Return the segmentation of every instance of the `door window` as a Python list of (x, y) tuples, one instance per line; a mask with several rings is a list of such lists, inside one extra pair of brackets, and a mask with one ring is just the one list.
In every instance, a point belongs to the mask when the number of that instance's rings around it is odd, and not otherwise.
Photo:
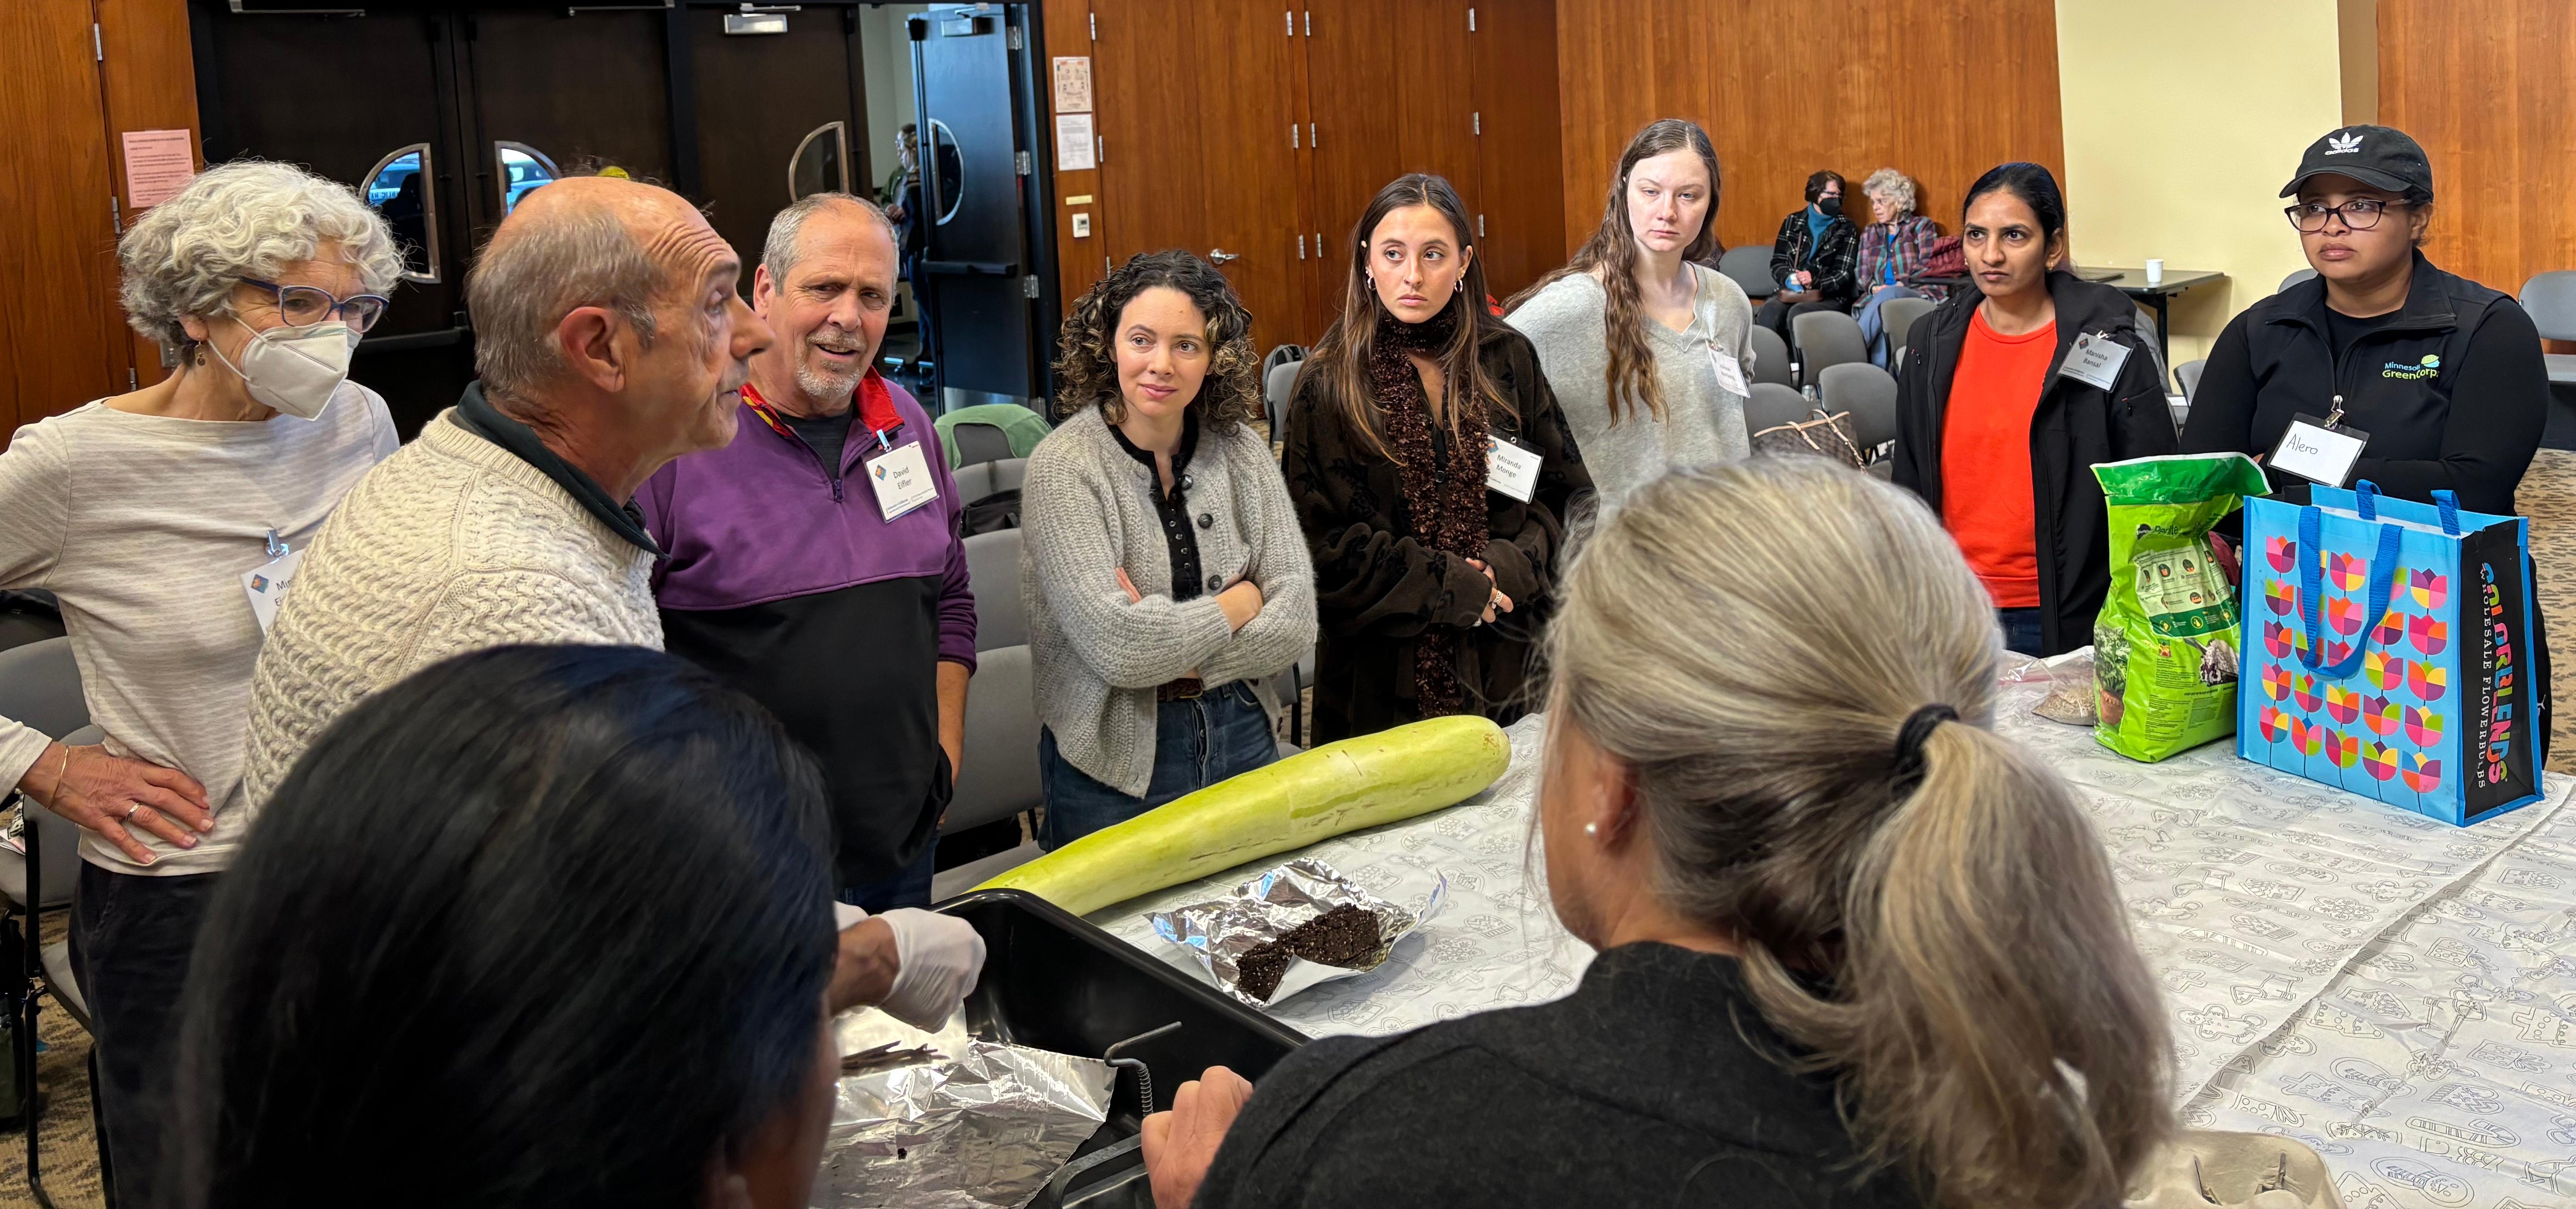
[(363, 187), (367, 201), (385, 219), (404, 255), (403, 279), (421, 283), (437, 283), (441, 278), (430, 146), (426, 143), (417, 143), (396, 149), (382, 158), (366, 176)]
[(817, 128), (801, 141), (791, 159), (788, 168), (790, 203), (819, 192), (848, 192), (850, 187), (848, 164), (846, 123), (834, 120)]
[(558, 178), (560, 173), (554, 161), (542, 152), (523, 143), (504, 140), (495, 142), (495, 160), (501, 170), (499, 182), (503, 214), (510, 212), (527, 193)]

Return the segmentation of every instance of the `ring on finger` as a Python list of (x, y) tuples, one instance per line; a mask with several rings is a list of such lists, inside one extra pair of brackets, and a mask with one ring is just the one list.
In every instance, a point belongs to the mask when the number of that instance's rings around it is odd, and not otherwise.
[(142, 808), (143, 804), (138, 800), (130, 803), (128, 809), (121, 818), (125, 821), (131, 821), (134, 815)]

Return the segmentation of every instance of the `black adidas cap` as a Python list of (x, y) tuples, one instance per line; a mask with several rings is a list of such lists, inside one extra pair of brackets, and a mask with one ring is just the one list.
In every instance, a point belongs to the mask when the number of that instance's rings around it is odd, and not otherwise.
[(2308, 146), (2294, 178), (2281, 190), (2279, 197), (2292, 197), (2302, 183), (2314, 176), (2326, 174), (2344, 175), (2373, 187), (2430, 199), (2433, 192), (2433, 176), (2426, 153), (2413, 138), (2394, 128), (2375, 125), (2353, 125), (2329, 133)]

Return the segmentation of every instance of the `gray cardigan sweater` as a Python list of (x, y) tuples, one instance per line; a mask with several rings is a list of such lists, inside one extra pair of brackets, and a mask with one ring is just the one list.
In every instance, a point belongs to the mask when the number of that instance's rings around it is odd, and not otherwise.
[[(1122, 449), (1096, 406), (1065, 421), (1032, 451), (1023, 488), (1022, 594), (1030, 631), (1037, 712), (1064, 758), (1090, 776), (1128, 795), (1143, 797), (1151, 781), (1157, 729), (1157, 686), (1195, 670), (1208, 686), (1275, 674), (1295, 662), (1315, 640), (1317, 630), (1312, 569), (1303, 535), (1277, 466), (1263, 437), (1240, 423), (1203, 424), (1184, 495), (1193, 516), (1202, 571), (1227, 583), (1246, 577), (1261, 587), (1264, 607), (1238, 631), (1230, 629), (1213, 592), (1179, 603), (1172, 598), (1168, 547), (1154, 500), (1155, 474)], [(1123, 567), (1144, 599), (1131, 603), (1115, 577)]]
[(1605, 517), (1631, 492), (1671, 467), (1740, 459), (1750, 454), (1743, 412), (1745, 396), (1721, 388), (1709, 352), (1712, 347), (1736, 357), (1748, 386), (1753, 372), (1750, 305), (1740, 286), (1714, 271), (1695, 263), (1689, 268), (1697, 283), (1693, 322), (1679, 334), (1650, 319), (1641, 319), (1665, 402), (1666, 416), (1660, 424), (1642, 410), (1633, 410), (1614, 426), (1609, 408), (1605, 318), (1606, 292), (1590, 274), (1573, 273), (1549, 285), (1508, 316), (1507, 321), (1529, 338), (1592, 476)]

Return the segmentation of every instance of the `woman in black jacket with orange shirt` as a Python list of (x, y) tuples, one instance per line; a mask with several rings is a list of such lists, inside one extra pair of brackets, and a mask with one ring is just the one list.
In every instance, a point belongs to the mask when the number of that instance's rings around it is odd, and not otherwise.
[(1312, 554), (1319, 625), (1313, 727), (1317, 741), (1331, 741), (1430, 717), (1475, 712), (1506, 724), (1521, 715), (1525, 665), (1548, 615), (1569, 504), (1592, 486), (1530, 342), (1491, 313), (1470, 223), (1452, 187), (1437, 175), (1409, 174), (1381, 189), (1350, 236), (1353, 258), (1344, 311), (1300, 371), (1288, 421), (1283, 470)]
[[(2055, 268), (2065, 251), (2066, 209), (2052, 174), (2037, 164), (2012, 163), (1990, 170), (1969, 189), (1961, 242), (1977, 291), (1960, 291), (1915, 325), (1905, 344), (1911, 351), (1900, 383), (1893, 481), (1916, 492), (1939, 514), (1995, 601), (2008, 649), (2041, 657), (2071, 650), (2093, 641), (2093, 623), (2108, 592), (2107, 509), (2091, 465), (2176, 451), (2176, 433), (2146, 338), (2134, 327), (2135, 305), (2123, 293)], [(2069, 355), (2082, 336), (2104, 347), (2113, 363), (2098, 371)]]

